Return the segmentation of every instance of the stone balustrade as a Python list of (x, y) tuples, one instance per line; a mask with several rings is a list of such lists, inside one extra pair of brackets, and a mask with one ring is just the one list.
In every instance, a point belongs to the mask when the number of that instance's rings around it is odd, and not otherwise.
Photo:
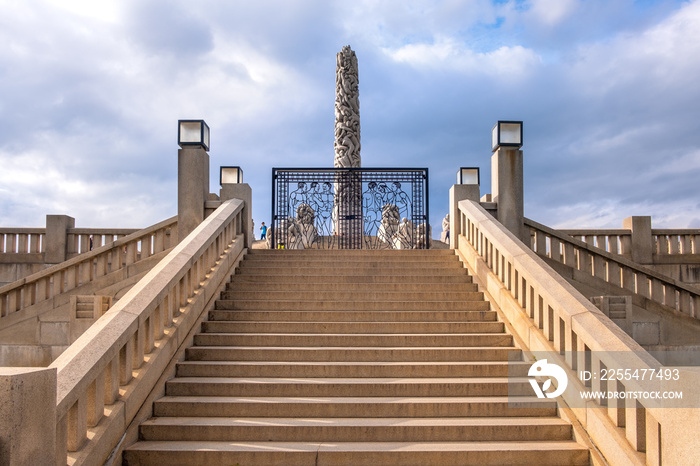
[[(121, 229), (107, 228), (103, 229), (91, 228), (75, 228), (67, 230), (67, 257), (71, 258), (78, 254), (85, 253), (97, 248), (111, 244), (120, 239), (138, 231), (137, 229)], [(148, 254), (154, 254), (152, 250)]]
[[(604, 281), (614, 286), (663, 306), (668, 307), (700, 320), (700, 294), (697, 288), (670, 278), (649, 268), (644, 267), (626, 258), (593, 245), (589, 240), (585, 242), (569, 235), (569, 231), (561, 232), (547, 227), (532, 220), (526, 219), (524, 224), (531, 230), (532, 248), (537, 254), (570, 267), (577, 271)], [(610, 234), (602, 244), (612, 244), (614, 249), (615, 241), (609, 238), (620, 238)], [(588, 235), (584, 238), (601, 238), (603, 235)], [(657, 238), (668, 238), (669, 235), (658, 234)], [(668, 230), (656, 230), (663, 233)], [(693, 232), (685, 236), (694, 236)], [(675, 250), (667, 247), (667, 251)], [(680, 235), (671, 237), (680, 238)], [(667, 244), (662, 242), (656, 244)]]
[(700, 254), (700, 229), (687, 230), (665, 229), (653, 229), (652, 232), (654, 249), (653, 247), (653, 253), (660, 256), (673, 255), (692, 255)]
[[(658, 369), (662, 366), (565, 280), (474, 201), (465, 200), (458, 203), (460, 219), (457, 223), (458, 253), (469, 265), (525, 351), (538, 354), (539, 361), (544, 353), (551, 363), (555, 363), (566, 370), (569, 382), (567, 390), (563, 393), (562, 415), (576, 418), (610, 464), (661, 464), (662, 453), (664, 464), (681, 464), (694, 457), (696, 446), (695, 427), (700, 419), (699, 409), (684, 409), (682, 415), (675, 409), (662, 408), (656, 400), (638, 399), (614, 399), (603, 401), (588, 401), (581, 408), (580, 392), (588, 390), (607, 390), (627, 393), (658, 390), (658, 384), (644, 379), (607, 382), (581, 380), (580, 373), (584, 370), (600, 373), (602, 369)], [(644, 292), (667, 304), (674, 304), (686, 313), (693, 313), (698, 304), (697, 295), (681, 285), (666, 283), (651, 272), (642, 270), (629, 261), (604, 251), (594, 250), (586, 243), (528, 221), (527, 225), (534, 230), (535, 250), (581, 270), (586, 270), (632, 291)], [(684, 395), (694, 395), (698, 381), (698, 372), (682, 371), (687, 386)]]
[(40, 254), (45, 252), (45, 228), (0, 228), (0, 254)]
[[(659, 256), (700, 255), (700, 229), (652, 229), (651, 234), (652, 253)], [(563, 229), (558, 232), (574, 237), (578, 240), (611, 253), (622, 255), (630, 259), (632, 248), (632, 231), (624, 229)]]
[[(0, 320), (32, 309), (36, 314), (54, 306), (59, 296), (67, 298), (71, 291), (97, 280), (106, 275), (117, 272), (153, 255), (173, 247), (177, 243), (174, 233), (177, 229), (177, 218), (174, 217), (151, 227), (121, 238), (107, 245), (95, 248), (91, 251), (45, 269), (39, 272), (4, 286), (0, 287)], [(74, 236), (86, 234), (79, 230)], [(102, 238), (109, 235), (103, 232)]]
[[(243, 222), (243, 201), (231, 200), (225, 202), (172, 251), (60, 356), (49, 367), (57, 369), (56, 432), (57, 465), (102, 464), (117, 445), (174, 356), (208, 305), (212, 303), (244, 251)], [(114, 244), (118, 251), (127, 251), (127, 257), (135, 258), (136, 244), (119, 240)], [(92, 262), (101, 263), (98, 255)]]
[(584, 229), (566, 230), (558, 230), (563, 234), (568, 235), (591, 246), (599, 248), (611, 253), (631, 257), (631, 250), (632, 246), (630, 230), (618, 229)]

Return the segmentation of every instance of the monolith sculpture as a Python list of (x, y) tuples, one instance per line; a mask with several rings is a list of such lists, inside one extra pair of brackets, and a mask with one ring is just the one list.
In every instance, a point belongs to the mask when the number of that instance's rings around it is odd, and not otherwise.
[[(359, 89), (358, 67), (357, 58), (354, 51), (349, 46), (345, 46), (337, 55), (335, 113), (335, 140), (334, 145), (335, 153), (334, 164), (335, 168), (361, 168), (360, 148)], [(361, 178), (360, 173), (350, 170), (338, 175), (335, 184), (336, 191), (335, 195), (334, 220), (335, 232), (340, 238), (340, 247), (354, 248), (359, 246), (354, 240), (362, 238), (362, 211)]]

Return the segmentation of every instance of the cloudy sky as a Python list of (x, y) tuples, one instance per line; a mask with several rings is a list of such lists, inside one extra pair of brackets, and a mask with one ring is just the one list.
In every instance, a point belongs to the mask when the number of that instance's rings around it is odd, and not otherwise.
[(700, 228), (700, 0), (446, 0), (434, 1), (218, 0), (0, 0), (0, 226), (44, 226), (46, 213), (75, 216), (77, 227), (143, 227), (177, 214), (177, 119), (205, 119), (211, 128), (211, 192), (218, 192), (218, 166), (241, 165), (254, 193), (254, 221), (270, 221), (271, 167), (333, 166), (335, 54), (349, 43), (359, 59), (363, 167), (429, 167), (431, 221), (438, 235), (458, 166), (480, 166), (482, 173), (482, 194), (490, 192), (490, 129), (497, 120), (524, 120), (525, 215), (553, 227), (621, 227), (625, 216), (652, 215), (654, 227)]

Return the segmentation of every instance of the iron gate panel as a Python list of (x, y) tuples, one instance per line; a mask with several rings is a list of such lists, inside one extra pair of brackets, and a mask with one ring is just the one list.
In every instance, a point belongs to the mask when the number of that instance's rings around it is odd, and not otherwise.
[(285, 168), (272, 168), (272, 247), (292, 248), (389, 249), (426, 248), (430, 246), (428, 199), (428, 169), (384, 168), (315, 168), (307, 169)]

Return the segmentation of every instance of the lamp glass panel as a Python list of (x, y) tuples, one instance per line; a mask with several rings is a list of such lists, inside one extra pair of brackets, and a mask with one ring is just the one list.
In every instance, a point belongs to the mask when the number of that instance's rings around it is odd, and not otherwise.
[(209, 143), (210, 137), (209, 127), (205, 124), (203, 126), (204, 133), (203, 138), (204, 139), (203, 142), (206, 147), (207, 148), (211, 147)]
[(495, 125), (492, 130), (492, 148), (496, 148), (498, 145), (498, 125)]
[(180, 143), (201, 143), (201, 122), (180, 122)]
[(472, 168), (465, 168), (460, 170), (461, 172), (461, 180), (457, 180), (462, 184), (475, 185), (479, 185), (479, 173), (478, 169)]
[(239, 168), (221, 168), (221, 184), (235, 184), (239, 183)]
[(500, 144), (522, 144), (521, 137), (521, 125), (517, 123), (501, 123), (500, 140)]

